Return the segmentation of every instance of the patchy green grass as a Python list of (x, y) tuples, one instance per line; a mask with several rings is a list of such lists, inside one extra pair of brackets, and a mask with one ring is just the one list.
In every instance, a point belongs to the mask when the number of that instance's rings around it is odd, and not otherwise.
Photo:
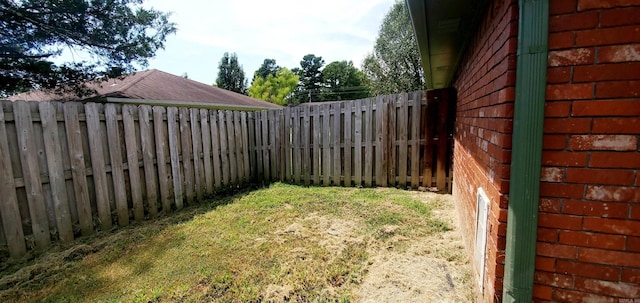
[(154, 221), (146, 222), (110, 233), (102, 233), (65, 247), (58, 246), (25, 264), (6, 268), (0, 274), (0, 301), (55, 302), (259, 302), (263, 301), (320, 302), (352, 302), (375, 253), (397, 243), (400, 236), (404, 244), (395, 246), (400, 250), (410, 245), (410, 239), (423, 237), (451, 230), (449, 223), (432, 217), (431, 211), (439, 202), (426, 203), (416, 198), (416, 193), (394, 189), (362, 189), (327, 187), (303, 187), (276, 183), (266, 188), (212, 201)]

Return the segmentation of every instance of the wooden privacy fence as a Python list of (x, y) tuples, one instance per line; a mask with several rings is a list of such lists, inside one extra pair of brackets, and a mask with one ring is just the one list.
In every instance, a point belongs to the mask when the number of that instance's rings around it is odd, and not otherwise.
[(68, 102), (0, 102), (0, 247), (7, 247), (12, 257), (23, 256), (28, 249), (45, 247), (53, 240), (69, 241), (78, 236), (129, 224), (130, 220), (140, 221), (192, 204), (222, 188), (239, 187), (247, 183), (280, 181), (315, 185), (425, 187), (435, 186), (445, 191), (451, 183), (446, 122), (447, 117), (446, 94), (436, 95), (432, 92), (417, 92), (355, 101), (303, 105), (295, 107), (255, 112), (227, 111), (187, 108)]
[(194, 202), (222, 187), (237, 186), (252, 179), (249, 159), (248, 112), (180, 108), (68, 102), (64, 103), (52, 102), (1, 102), (0, 118), (0, 244), (6, 244), (11, 256), (22, 256), (28, 249), (46, 247), (52, 238), (70, 242), (78, 234), (86, 235), (93, 233), (95, 229), (108, 230), (114, 225), (127, 226), (131, 219), (138, 221), (157, 216), (159, 212), (168, 212)]
[(449, 171), (450, 147), (446, 125), (448, 114), (446, 94), (428, 91), (385, 96), (368, 99), (328, 103), (310, 103), (295, 107), (253, 113), (252, 119), (256, 129), (250, 131), (250, 145), (256, 147), (252, 157), (259, 166), (255, 168), (258, 178), (267, 181), (278, 180), (302, 184), (348, 186), (366, 186), (429, 187), (436, 186), (441, 190), (447, 190), (451, 182)]

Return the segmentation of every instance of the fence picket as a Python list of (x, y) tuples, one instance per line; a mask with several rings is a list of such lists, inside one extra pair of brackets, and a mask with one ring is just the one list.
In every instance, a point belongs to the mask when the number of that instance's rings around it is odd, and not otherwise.
[(189, 108), (190, 118), (191, 136), (192, 146), (193, 164), (195, 180), (194, 184), (195, 184), (194, 188), (197, 201), (201, 201), (204, 195), (204, 191), (206, 190), (206, 183), (204, 175), (204, 170), (203, 159), (201, 158), (202, 150), (202, 141), (203, 136), (200, 128), (199, 113), (199, 109), (191, 108), (190, 110)]
[(341, 165), (342, 166), (343, 161), (341, 157), (341, 145), (342, 133), (340, 128), (341, 126), (341, 107), (342, 103), (339, 102), (331, 104), (333, 114), (333, 120), (331, 134), (332, 132), (333, 150), (333, 185), (338, 187), (341, 183), (342, 171)]
[(69, 147), (69, 154), (71, 165), (71, 173), (73, 180), (73, 188), (76, 200), (76, 206), (78, 214), (78, 218), (82, 235), (89, 235), (93, 233), (93, 224), (91, 212), (91, 203), (89, 200), (89, 190), (84, 162), (84, 155), (82, 149), (82, 138), (80, 132), (80, 121), (78, 115), (78, 105), (74, 103), (64, 103), (64, 113), (65, 129), (67, 133), (67, 143)]
[(219, 137), (220, 153), (222, 169), (222, 182), (225, 187), (229, 187), (231, 180), (230, 163), (229, 158), (231, 153), (230, 149), (228, 145), (227, 132), (227, 124), (225, 111), (220, 110), (222, 111), (218, 111), (218, 119)]
[(308, 185), (311, 184), (311, 152), (310, 147), (311, 141), (310, 132), (312, 131), (310, 128), (311, 124), (310, 109), (308, 106), (305, 106), (302, 113), (303, 119), (303, 128), (301, 131), (301, 139), (303, 147), (302, 148), (301, 161), (302, 169), (304, 176), (304, 184)]
[[(86, 103), (85, 108), (86, 120), (90, 149), (91, 163), (98, 215), (100, 224), (102, 230), (108, 230), (112, 228), (111, 210), (105, 163), (105, 154), (101, 138), (101, 125), (98, 104), (94, 103)], [(78, 215), (80, 219), (80, 225), (85, 227), (83, 234), (92, 232), (93, 228), (93, 223), (89, 221), (83, 224), (82, 220), (88, 221), (86, 217), (91, 212), (88, 200), (88, 190), (86, 182), (84, 163), (81, 147), (79, 124), (77, 114), (77, 105), (70, 103), (65, 103), (64, 108), (68, 139), (69, 149), (73, 157), (71, 161), (72, 170), (74, 170), (74, 166), (79, 170), (74, 176), (74, 185), (78, 207)], [(86, 209), (80, 210), (80, 205), (86, 204)]]
[[(425, 102), (424, 106), (421, 106), (422, 109), (421, 114), (421, 136), (423, 136), (425, 143), (422, 147), (423, 149), (421, 157), (422, 177), (422, 186), (427, 187), (432, 187), (432, 164), (434, 143), (433, 136), (434, 131), (432, 125), (438, 112), (432, 112), (432, 104)], [(433, 98), (432, 93), (427, 96), (423, 97), (424, 99)]]
[(419, 165), (420, 161), (419, 156), (420, 146), (420, 119), (421, 97), (421, 92), (414, 92), (413, 95), (413, 99), (411, 115), (412, 115), (411, 124), (411, 187), (415, 189), (419, 184), (419, 175), (420, 167)]
[(61, 241), (66, 243), (74, 239), (73, 234), (69, 202), (66, 189), (60, 139), (58, 132), (58, 128), (55, 108), (52, 103), (46, 102), (39, 102), (40, 117), (43, 130), (43, 137), (45, 145), (45, 152), (47, 157), (48, 173), (54, 207), (54, 212), (58, 234)]
[(388, 142), (387, 149), (389, 153), (388, 157), (387, 166), (387, 175), (388, 185), (393, 186), (397, 184), (396, 176), (397, 170), (397, 144), (396, 140), (397, 130), (396, 118), (397, 112), (397, 98), (390, 97), (388, 101), (389, 102), (387, 115), (388, 117), (388, 125), (387, 129), (388, 133)]
[(344, 165), (343, 163), (344, 175), (344, 186), (348, 187), (352, 186), (351, 178), (352, 170), (352, 129), (351, 125), (352, 119), (352, 111), (353, 101), (348, 101), (350, 102), (345, 102), (344, 111), (344, 120), (343, 125), (344, 129), (343, 134), (344, 132), (343, 147), (344, 145), (343, 153)]
[(214, 178), (214, 184), (215, 188), (221, 188), (223, 183), (222, 168), (221, 156), (220, 145), (219, 111), (213, 110), (209, 113), (210, 117), (211, 139), (212, 145), (212, 162)]
[(229, 180), (229, 184), (237, 184), (237, 162), (236, 155), (235, 132), (235, 128), (233, 120), (233, 112), (228, 110), (225, 113), (225, 128), (227, 132), (226, 137), (226, 141), (228, 153)]
[(20, 158), (22, 166), (23, 177), (27, 194), (32, 231), (34, 236), (36, 246), (41, 248), (47, 246), (50, 241), (50, 235), (46, 207), (44, 198), (42, 185), (38, 163), (33, 126), (30, 107), (26, 102), (20, 101), (14, 103), (14, 112), (16, 124), (18, 143), (20, 151)]
[(323, 186), (327, 186), (330, 185), (331, 169), (331, 138), (330, 113), (330, 109), (329, 104), (324, 104), (319, 107), (322, 111), (322, 120), (321, 124), (322, 132), (321, 144), (322, 152), (322, 157), (321, 161), (322, 165), (322, 178)]
[(201, 127), (200, 127), (202, 135), (203, 166), (203, 171), (205, 179), (205, 194), (212, 194), (214, 187), (214, 179), (212, 163), (211, 152), (211, 148), (212, 144), (211, 139), (211, 133), (209, 123), (209, 114), (208, 110), (204, 109), (200, 109), (199, 111)]
[(238, 111), (233, 111), (233, 117), (234, 131), (232, 136), (235, 146), (236, 161), (235, 165), (235, 169), (237, 173), (236, 176), (236, 184), (242, 183), (244, 176), (244, 163), (242, 145), (242, 135), (241, 126), (240, 115)]
[(177, 209), (183, 209), (183, 185), (182, 181), (183, 177), (181, 173), (179, 154), (178, 147), (179, 149), (179, 140), (178, 136), (179, 132), (177, 120), (177, 108), (173, 107), (169, 107), (167, 110), (167, 117), (168, 133), (169, 149), (171, 165), (171, 172), (173, 179), (174, 202)]
[(255, 117), (255, 112), (248, 112), (247, 115), (247, 121), (246, 125), (248, 133), (248, 146), (250, 166), (250, 176), (252, 180), (257, 180), (260, 165), (258, 164), (256, 148), (257, 144), (256, 142)]
[(178, 112), (179, 120), (179, 131), (181, 146), (182, 163), (183, 187), (184, 195), (186, 199), (187, 205), (193, 205), (195, 197), (195, 180), (197, 176), (194, 175), (194, 164), (191, 158), (193, 154), (192, 133), (189, 122), (190, 112), (188, 108), (179, 108)]
[(129, 223), (128, 207), (123, 168), (123, 164), (121, 146), (121, 140), (117, 117), (117, 110), (115, 104), (105, 104), (105, 115), (107, 131), (107, 136), (109, 147), (109, 152), (111, 163), (111, 173), (113, 181), (116, 208), (118, 216), (118, 224), (121, 226), (127, 226)]
[(438, 134), (437, 165), (436, 180), (437, 188), (441, 190), (446, 189), (446, 174), (447, 154), (447, 131), (445, 127), (447, 120), (448, 107), (447, 109), (448, 102), (446, 94), (444, 94), (439, 98), (438, 105)]
[(241, 128), (240, 137), (242, 141), (242, 148), (244, 171), (244, 178), (242, 181), (245, 183), (250, 181), (251, 177), (250, 155), (251, 153), (249, 146), (249, 140), (247, 118), (247, 112), (241, 112)]
[(354, 134), (354, 176), (355, 186), (358, 187), (362, 185), (362, 166), (363, 162), (362, 153), (362, 100), (354, 100), (355, 108), (354, 127), (355, 125)]
[(131, 197), (133, 208), (134, 220), (139, 221), (144, 220), (144, 208), (142, 196), (142, 189), (139, 165), (138, 156), (138, 148), (134, 117), (137, 115), (135, 106), (129, 105), (123, 105), (122, 112), (126, 150), (128, 169), (131, 191)]
[(257, 175), (257, 179), (261, 181), (265, 181), (265, 169), (267, 161), (265, 160), (263, 139), (263, 135), (264, 131), (262, 126), (263, 122), (262, 116), (262, 112), (258, 111), (254, 113), (254, 125), (256, 145), (255, 146), (256, 159)]
[(5, 124), (4, 106), (0, 102), (0, 172), (0, 193), (3, 197), (0, 200), (0, 215), (2, 219), (4, 233), (10, 256), (14, 258), (18, 258), (22, 256), (26, 253), (26, 247), (16, 191), (12, 165), (10, 154), (7, 132)]
[(365, 130), (365, 158), (364, 165), (365, 173), (364, 178), (365, 186), (370, 187), (372, 186), (373, 172), (374, 167), (373, 148), (373, 144), (374, 137), (373, 133), (374, 129), (373, 112), (373, 106), (372, 99), (364, 99), (365, 113), (365, 124), (364, 122)]
[(374, 126), (375, 132), (375, 138), (374, 138), (376, 146), (375, 147), (375, 180), (376, 186), (386, 186), (386, 171), (384, 167), (384, 153), (387, 151), (384, 147), (383, 141), (385, 133), (383, 132), (384, 126), (387, 126), (383, 122), (384, 117), (383, 106), (383, 98), (384, 97), (380, 96), (375, 99), (376, 108), (375, 115), (375, 120), (376, 122)]
[(320, 135), (322, 130), (320, 124), (320, 106), (313, 106), (313, 131), (313, 155), (311, 159), (311, 163), (313, 168), (313, 185), (320, 185), (320, 159), (321, 155), (320, 150)]
[(302, 174), (302, 159), (304, 159), (302, 156), (301, 142), (303, 134), (303, 130), (301, 128), (301, 113), (300, 115), (301, 107), (293, 107), (292, 110), (292, 118), (293, 120), (291, 125), (292, 129), (292, 163), (291, 172), (293, 175), (293, 183), (300, 184), (303, 178)]
[(154, 165), (155, 152), (154, 145), (153, 126), (151, 125), (150, 118), (151, 107), (147, 105), (141, 105), (139, 108), (139, 122), (140, 130), (141, 146), (145, 179), (145, 190), (146, 188), (145, 204), (147, 205), (150, 217), (154, 218), (157, 216), (158, 210), (157, 199), (158, 201), (157, 188), (159, 183)]
[(271, 111), (267, 111), (268, 128), (269, 140), (269, 152), (270, 176), (269, 180), (273, 181), (277, 180), (278, 172), (278, 164), (277, 159), (279, 155), (276, 142), (278, 130), (276, 129), (277, 125), (276, 116), (276, 111), (269, 110)]
[(398, 133), (397, 137), (398, 151), (398, 186), (401, 188), (406, 188), (407, 184), (407, 178), (408, 146), (407, 136), (408, 128), (407, 129), (408, 121), (408, 95), (404, 92), (400, 97), (399, 107), (398, 112), (397, 127)]
[[(169, 213), (171, 210), (171, 201), (170, 188), (173, 178), (170, 172), (167, 168), (167, 160), (170, 160), (170, 155), (167, 155), (166, 151), (168, 147), (166, 145), (168, 133), (168, 113), (165, 107), (153, 106), (153, 112), (154, 132), (155, 138), (158, 174), (160, 193), (162, 208), (164, 213)], [(163, 116), (167, 113), (167, 122), (165, 125)]]

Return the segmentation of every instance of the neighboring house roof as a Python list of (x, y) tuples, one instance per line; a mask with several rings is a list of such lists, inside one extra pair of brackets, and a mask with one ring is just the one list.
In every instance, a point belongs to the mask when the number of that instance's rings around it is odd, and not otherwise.
[(81, 97), (68, 94), (64, 95), (37, 90), (12, 96), (7, 99), (13, 101), (21, 100), (26, 101), (89, 101), (123, 103), (139, 103), (143, 104), (185, 106), (232, 109), (253, 109), (280, 108), (281, 106), (209, 85), (154, 69), (131, 74), (121, 78), (110, 79), (96, 83), (86, 84), (89, 88), (94, 89), (97, 93), (89, 96)]

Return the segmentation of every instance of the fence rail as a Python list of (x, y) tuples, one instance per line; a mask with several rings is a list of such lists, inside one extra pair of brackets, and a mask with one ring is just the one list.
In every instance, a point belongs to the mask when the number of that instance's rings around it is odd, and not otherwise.
[(11, 256), (19, 257), (31, 249), (45, 248), (52, 240), (70, 241), (78, 236), (129, 224), (131, 220), (140, 221), (190, 205), (225, 187), (237, 187), (247, 183), (280, 181), (313, 185), (427, 187), (436, 186), (443, 191), (451, 182), (448, 171), (448, 147), (445, 123), (448, 103), (429, 96), (430, 91), (360, 100), (306, 105), (289, 108), (249, 112), (141, 105), (129, 105), (65, 102), (0, 102), (0, 247), (6, 247)]

